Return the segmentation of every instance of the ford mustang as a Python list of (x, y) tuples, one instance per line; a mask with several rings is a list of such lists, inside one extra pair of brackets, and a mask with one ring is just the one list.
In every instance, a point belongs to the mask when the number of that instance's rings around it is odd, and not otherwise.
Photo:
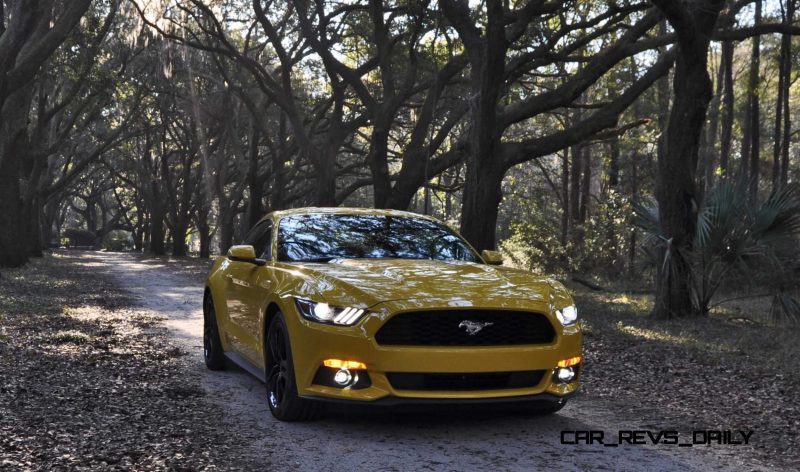
[(462, 237), (435, 218), (399, 211), (346, 208), (309, 208), (272, 212), (251, 228), (242, 245), (232, 246), (225, 257), (217, 258), (207, 278), (204, 300), (204, 356), (207, 367), (217, 371), (231, 361), (265, 381), (267, 403), (274, 417), (288, 422), (316, 417), (323, 401), (381, 404), (443, 402), (522, 402), (545, 414), (560, 410), (578, 387), (582, 355), (582, 336), (573, 299), (560, 282), (503, 266), (501, 255), (493, 251), (476, 252)]

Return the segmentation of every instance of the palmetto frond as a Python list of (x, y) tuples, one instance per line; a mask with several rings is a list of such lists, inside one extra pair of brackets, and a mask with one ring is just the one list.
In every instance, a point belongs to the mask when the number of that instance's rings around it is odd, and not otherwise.
[[(762, 203), (754, 205), (748, 201), (746, 182), (722, 180), (708, 190), (704, 199), (698, 206), (695, 234), (690, 248), (681, 248), (681, 254), (691, 266), (691, 282), (693, 303), (699, 311), (706, 312), (717, 289), (730, 277), (737, 274), (749, 279), (751, 274), (768, 271), (773, 273), (790, 272), (791, 260), (797, 256), (800, 238), (800, 186), (792, 184), (775, 191)], [(661, 230), (658, 211), (655, 205), (638, 203), (633, 206), (636, 213), (635, 224), (649, 236), (644, 240), (651, 254), (659, 254), (660, 261), (654, 261), (658, 270), (670, 270), (670, 261), (676, 248), (672, 247), (669, 239)], [(783, 293), (773, 305), (773, 313), (784, 313), (787, 319), (800, 320), (799, 316), (792, 316), (798, 306), (795, 301)]]

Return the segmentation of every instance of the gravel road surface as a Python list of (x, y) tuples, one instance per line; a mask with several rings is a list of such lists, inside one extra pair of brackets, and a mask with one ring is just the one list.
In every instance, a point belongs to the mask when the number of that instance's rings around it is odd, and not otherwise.
[(547, 417), (533, 417), (511, 412), (486, 412), (470, 409), (424, 411), (366, 410), (330, 413), (320, 420), (308, 423), (284, 423), (274, 420), (268, 412), (263, 383), (234, 366), (223, 372), (206, 371), (202, 359), (202, 287), (192, 278), (172, 271), (169, 265), (118, 253), (85, 253), (83, 257), (131, 294), (141, 307), (163, 316), (170, 334), (188, 353), (185, 362), (209, 397), (223, 412), (228, 421), (219, 426), (240, 438), (249, 456), (241, 459), (253, 467), (276, 469), (333, 471), (344, 470), (454, 470), (636, 470), (659, 471), (714, 470), (762, 470), (758, 465), (738, 463), (735, 458), (719, 455), (719, 448), (699, 447), (637, 446), (603, 447), (596, 445), (560, 445), (561, 432), (567, 430), (601, 430), (613, 435), (620, 429), (647, 429), (647, 419), (624, 417), (620, 409), (584, 395), (575, 398), (558, 414)]

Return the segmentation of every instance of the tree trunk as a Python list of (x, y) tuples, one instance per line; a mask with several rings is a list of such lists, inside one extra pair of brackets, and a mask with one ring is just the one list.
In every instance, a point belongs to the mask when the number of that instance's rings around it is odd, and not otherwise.
[(700, 191), (704, 194), (707, 188), (713, 184), (717, 162), (717, 153), (716, 148), (718, 135), (720, 108), (724, 78), (724, 61), (720, 57), (720, 63), (717, 70), (716, 85), (713, 98), (710, 104), (708, 127), (705, 136), (705, 143), (702, 160), (702, 164), (698, 170), (701, 178)]
[[(486, 167), (467, 169), (462, 215), (461, 232), (468, 241), (479, 251), (486, 249), (494, 249), (496, 241), (496, 225), (499, 205), (502, 199), (502, 191), (501, 187), (505, 170), (489, 163)], [(470, 188), (469, 194), (465, 189)]]
[[(792, 43), (790, 36), (784, 35), (782, 39), (782, 46), (786, 43), (786, 53), (787, 59), (784, 72), (785, 80), (785, 90), (783, 96), (783, 127), (781, 153), (781, 162), (779, 180), (781, 186), (786, 185), (788, 181), (789, 157), (789, 151), (791, 135), (790, 91), (792, 66), (792, 53), (791, 49)], [(792, 24), (794, 20), (795, 10), (795, 0), (788, 0), (786, 24)]]
[(23, 205), (23, 213), (26, 219), (26, 235), (25, 239), (28, 255), (31, 257), (43, 257), (43, 251), (42, 223), (44, 210), (41, 205), (40, 197), (34, 196), (32, 200)]
[(583, 171), (581, 183), (581, 193), (579, 221), (582, 225), (585, 224), (588, 218), (591, 196), (592, 163), (591, 161), (592, 157), (591, 148), (587, 146), (583, 148), (582, 156), (583, 162)]
[(573, 145), (570, 150), (571, 157), (570, 178), (569, 214), (573, 223), (577, 223), (579, 220), (580, 208), (580, 180), (582, 164), (583, 164), (582, 149), (582, 145)]
[(133, 229), (134, 250), (137, 252), (142, 252), (145, 247), (145, 235), (147, 231), (146, 213), (145, 213), (143, 200), (138, 197), (136, 199), (136, 222)]
[(284, 209), (284, 204), (283, 195), (286, 189), (284, 163), (287, 159), (286, 139), (287, 126), (285, 113), (280, 113), (278, 132), (278, 144), (277, 148), (278, 152), (273, 152), (271, 156), (272, 160), (272, 169), (273, 185), (270, 194), (270, 205), (271, 211)]
[[(617, 192), (619, 184), (619, 174), (620, 144), (618, 138), (613, 138), (609, 146), (608, 188), (610, 192)], [(616, 225), (613, 221), (613, 209), (610, 205), (607, 209), (607, 221), (609, 222), (607, 236), (610, 254), (610, 259), (615, 266), (618, 262), (618, 247), (617, 240)]]
[[(760, 81), (760, 36), (753, 37), (753, 46), (751, 62), (752, 99), (751, 120), (751, 144), (749, 170), (749, 197), (751, 204), (757, 200), (758, 187), (760, 176), (760, 141), (761, 131), (760, 108), (760, 100), (759, 93), (757, 89)], [(757, 0), (755, 6), (755, 25), (761, 24), (761, 20), (762, 0)]]
[[(391, 123), (379, 118), (374, 124), (370, 144), (370, 150), (368, 158), (373, 182), (374, 204), (375, 208), (386, 208), (389, 204), (391, 193), (391, 184), (388, 163), (388, 142)], [(388, 115), (389, 120), (394, 116)]]
[(211, 245), (210, 227), (208, 223), (208, 212), (203, 212), (198, 217), (198, 229), (200, 246), (199, 255), (200, 258), (207, 259), (210, 257), (210, 243)]
[[(156, 255), (162, 255), (166, 254), (165, 245), (165, 228), (164, 224), (165, 212), (163, 205), (165, 205), (156, 198), (153, 203), (151, 210), (150, 231), (150, 251)], [(154, 194), (158, 196), (158, 192)]]
[(324, 151), (316, 149), (320, 156), (317, 160), (316, 170), (317, 184), (315, 201), (317, 206), (324, 207), (333, 207), (337, 206), (336, 195), (336, 183), (335, 160), (338, 149), (328, 149)]
[(59, 203), (56, 198), (52, 198), (44, 204), (41, 231), (43, 248), (49, 249), (54, 241), (53, 240), (53, 229), (58, 216), (59, 207)]
[[(633, 226), (630, 231), (629, 249), (628, 258), (628, 271), (629, 275), (636, 275), (635, 266), (637, 243), (637, 229)], [(638, 189), (639, 185), (637, 168), (638, 154), (634, 151), (631, 161), (631, 198), (634, 202), (638, 200)]]
[(721, 56), (721, 66), (724, 70), (723, 75), (722, 121), (720, 143), (720, 160), (719, 165), (724, 176), (729, 168), (731, 145), (733, 124), (734, 106), (733, 65), (734, 47), (732, 40), (722, 41)]
[[(187, 255), (187, 249), (186, 238), (188, 231), (188, 221), (181, 221), (176, 223), (172, 229), (172, 256), (179, 257), (183, 257)], [(183, 215), (178, 218), (184, 220)]]
[[(774, 191), (779, 187), (780, 181), (780, 162), (781, 154), (783, 123), (784, 94), (789, 93), (789, 79), (785, 74), (786, 66), (789, 59), (787, 52), (789, 51), (788, 47), (792, 37), (782, 34), (778, 60), (778, 73), (777, 96), (775, 104), (775, 114), (773, 134), (772, 187)], [(786, 24), (786, 17), (784, 14), (783, 23)]]
[(19, 174), (19, 159), (0, 159), (0, 267), (19, 267), (27, 262), (28, 256), (20, 229), (24, 228), (23, 207), (20, 195)]
[[(661, 133), (662, 137), (666, 134), (670, 112), (670, 103), (672, 91), (670, 89), (669, 76), (665, 75), (664, 77), (658, 80), (657, 89), (658, 117), (657, 115), (658, 128)], [(664, 154), (665, 139), (659, 139), (657, 145), (657, 158)], [(663, 35), (668, 33), (667, 20), (662, 20), (659, 25), (659, 34)], [(647, 153), (648, 167), (651, 174), (654, 174), (652, 153)], [(663, 54), (667, 48), (660, 48), (658, 54)]]
[(263, 207), (264, 183), (259, 174), (259, 160), (258, 145), (260, 137), (258, 126), (254, 125), (250, 137), (250, 146), (247, 177), (249, 194), (249, 199), (247, 203), (247, 217), (248, 227), (253, 227), (263, 216), (264, 212)]
[(229, 248), (233, 245), (234, 235), (234, 230), (235, 208), (228, 207), (226, 208), (220, 208), (218, 223), (218, 229), (220, 236), (219, 244), (220, 248), (220, 254), (226, 254)]
[(619, 184), (620, 162), (619, 164), (620, 154), (620, 145), (619, 138), (614, 137), (609, 146), (609, 156), (608, 179), (608, 186), (615, 189)]
[(661, 230), (668, 239), (668, 262), (657, 271), (656, 294), (653, 316), (659, 318), (686, 316), (699, 313), (692, 303), (691, 284), (691, 267), (686, 257), (692, 248), (692, 241), (695, 233), (697, 201), (695, 183), (700, 137), (713, 90), (707, 67), (708, 46), (719, 12), (724, 4), (723, 0), (710, 0), (692, 12), (688, 6), (665, 0), (654, 0), (655, 4), (667, 15), (678, 37), (678, 51), (673, 82), (674, 100), (666, 132), (662, 137), (663, 152), (659, 154), (656, 193), (659, 209)]
[(561, 186), (561, 191), (563, 207), (561, 214), (561, 233), (560, 241), (562, 246), (566, 247), (568, 240), (567, 240), (569, 232), (569, 206), (570, 202), (569, 181), (570, 172), (569, 163), (569, 149), (565, 149), (562, 153)]
[(497, 112), (498, 98), (503, 80), (506, 46), (503, 3), (499, 0), (487, 0), (487, 29), (485, 41), (481, 42), (480, 50), (473, 49), (471, 54), (472, 70), (472, 94), (470, 140), (463, 197), (461, 232), (478, 250), (491, 249), (495, 247), (498, 206), (502, 198), (501, 184), (506, 170), (500, 141), (501, 133), (498, 129)]
[[(758, 94), (760, 58), (760, 36), (755, 36), (751, 39), (752, 43), (747, 86), (747, 98), (743, 130), (742, 149), (740, 167), (740, 176), (743, 180), (748, 182), (748, 196), (751, 201), (754, 197), (758, 182), (758, 166), (760, 142), (760, 133), (759, 110), (760, 106)], [(761, 16), (761, 0), (756, 0), (754, 23), (758, 26)]]
[(26, 86), (9, 96), (0, 107), (0, 158), (0, 267), (18, 267), (25, 264), (28, 259), (26, 236), (29, 223), (25, 217), (25, 210), (20, 179), (23, 171), (23, 166), (28, 157), (27, 114), (32, 96), (32, 86)]

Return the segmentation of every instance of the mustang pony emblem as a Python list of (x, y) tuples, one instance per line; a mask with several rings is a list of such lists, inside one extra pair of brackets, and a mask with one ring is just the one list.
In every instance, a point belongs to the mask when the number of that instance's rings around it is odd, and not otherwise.
[(485, 322), (485, 323), (467, 320), (462, 320), (458, 326), (460, 328), (465, 328), (468, 335), (474, 335), (476, 334), (486, 327), (490, 326), (494, 324), (493, 322)]

